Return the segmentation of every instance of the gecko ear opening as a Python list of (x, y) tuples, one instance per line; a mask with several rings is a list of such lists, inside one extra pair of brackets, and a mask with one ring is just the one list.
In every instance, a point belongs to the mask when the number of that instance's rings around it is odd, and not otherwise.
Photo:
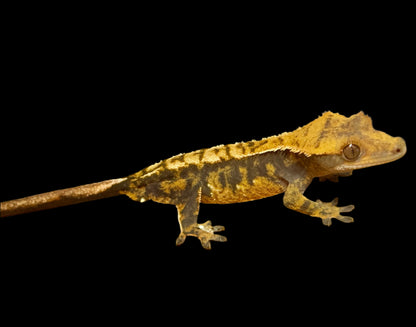
[(357, 160), (359, 158), (361, 154), (361, 150), (359, 146), (355, 144), (349, 144), (343, 148), (343, 155), (346, 160), (351, 161)]

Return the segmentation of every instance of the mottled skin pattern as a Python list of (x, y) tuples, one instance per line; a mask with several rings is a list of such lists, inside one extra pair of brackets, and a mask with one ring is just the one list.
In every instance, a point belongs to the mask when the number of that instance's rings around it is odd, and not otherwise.
[(353, 222), (353, 218), (341, 214), (354, 210), (354, 205), (338, 207), (336, 199), (328, 203), (308, 199), (303, 194), (313, 179), (337, 181), (339, 176), (350, 176), (353, 170), (387, 163), (401, 158), (406, 152), (406, 143), (401, 137), (392, 137), (373, 128), (371, 118), (361, 112), (348, 118), (342, 115), (326, 111), (322, 116), (295, 131), (270, 137), (260, 140), (213, 147), (175, 156), (146, 168), (131, 176), (49, 192), (0, 203), (0, 217), (5, 217), (124, 194), (137, 201), (143, 202), (149, 200), (177, 206), (180, 231), (176, 244), (181, 245), (189, 235), (197, 237), (204, 248), (211, 249), (211, 241), (226, 241), (225, 237), (214, 233), (225, 230), (223, 226), (212, 226), (210, 220), (200, 225), (197, 221), (200, 203), (224, 204), (251, 201), (283, 193), (283, 203), (288, 208), (315, 217), (321, 218), (325, 225), (330, 226), (332, 218), (348, 223)]
[(371, 119), (361, 112), (348, 118), (342, 115), (326, 112), (316, 120), (290, 133), (285, 133), (260, 140), (219, 146), (178, 155), (153, 165), (127, 178), (126, 189), (120, 192), (139, 202), (150, 200), (177, 206), (180, 231), (176, 244), (181, 245), (189, 235), (199, 238), (203, 247), (207, 249), (211, 248), (210, 241), (226, 241), (225, 237), (214, 233), (225, 230), (223, 226), (212, 226), (210, 220), (201, 225), (197, 221), (200, 203), (224, 204), (250, 201), (284, 193), (283, 202), (286, 207), (311, 216), (321, 218), (325, 225), (330, 226), (333, 218), (346, 223), (353, 222), (353, 218), (341, 214), (354, 210), (353, 204), (338, 208), (336, 199), (329, 203), (309, 200), (303, 194), (306, 189), (315, 177), (337, 181), (338, 176), (350, 176), (353, 170), (391, 162), (402, 157), (407, 150), (403, 138), (393, 137), (373, 129)]

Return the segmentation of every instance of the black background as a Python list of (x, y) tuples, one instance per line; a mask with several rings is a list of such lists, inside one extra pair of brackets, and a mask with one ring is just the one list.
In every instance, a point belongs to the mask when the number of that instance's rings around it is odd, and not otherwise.
[[(200, 221), (210, 220), (226, 227), (227, 243), (213, 243), (211, 252), (203, 250), (198, 240), (190, 238), (179, 248), (174, 245), (179, 232), (175, 207), (149, 202), (142, 204), (120, 197), (3, 219), (0, 223), (0, 247), (3, 281), (22, 288), (21, 293), (33, 298), (46, 292), (52, 300), (74, 295), (86, 308), (90, 302), (114, 303), (114, 298), (134, 297), (125, 310), (145, 299), (148, 306), (177, 303), (184, 295), (191, 304), (215, 295), (212, 310), (233, 310), (226, 305), (234, 299), (241, 301), (234, 314), (263, 298), (270, 297), (288, 307), (315, 305), (317, 310), (366, 311), (369, 317), (388, 311), (387, 299), (396, 298), (409, 287), (414, 245), (413, 224), (412, 120), (414, 83), (408, 79), (414, 69), (409, 60), (412, 56), (406, 37), (383, 33), (355, 39), (348, 29), (331, 33), (322, 25), (316, 32), (279, 25), (273, 20), (251, 25), (247, 22), (219, 24), (209, 20), (194, 30), (198, 20), (184, 23), (180, 20), (164, 24), (92, 11), (85, 15), (60, 15), (18, 20), (10, 26), (6, 82), (1, 118), (1, 201), (98, 181), (126, 176), (160, 160), (177, 154), (215, 145), (258, 139), (294, 129), (311, 121), (327, 110), (350, 115), (362, 110), (373, 118), (374, 127), (407, 141), (408, 155), (396, 162), (359, 171), (335, 184), (314, 182), (307, 191), (307, 197), (329, 201), (339, 195), (341, 205), (355, 204), (354, 224), (335, 223), (328, 229), (319, 220), (285, 209), (280, 196), (243, 204), (201, 206)], [(367, 304), (378, 304), (377, 312), (368, 312)], [(342, 302), (351, 297), (351, 303)]]

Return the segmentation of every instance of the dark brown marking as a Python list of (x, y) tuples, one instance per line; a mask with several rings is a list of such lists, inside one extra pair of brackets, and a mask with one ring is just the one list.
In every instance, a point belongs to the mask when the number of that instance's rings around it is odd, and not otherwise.
[(246, 153), (246, 149), (245, 146), (241, 143), (237, 145), (240, 149), (241, 148), (243, 155), (247, 154)]
[(249, 141), (248, 143), (247, 141), (247, 146), (250, 150), (250, 153), (254, 153), (255, 151), (255, 146), (254, 148), (255, 142), (253, 141)]
[(229, 169), (227, 171), (227, 178), (228, 186), (232, 187), (233, 192), (237, 192), (237, 185), (241, 183), (242, 179), (242, 176), (240, 170), (241, 165), (239, 161), (235, 160), (231, 160), (229, 165)]
[(253, 149), (256, 150), (260, 147), (268, 143), (268, 140), (262, 140), (258, 142), (256, 146), (253, 146)]
[(300, 146), (299, 139), (295, 139), (293, 142), (294, 147), (299, 147)]
[(310, 201), (304, 201), (300, 207), (301, 208), (299, 208), (301, 212), (305, 212), (309, 210), (309, 209), (312, 204), (312, 202)]
[(327, 135), (328, 131), (331, 126), (331, 119), (332, 118), (328, 117), (325, 123), (324, 127), (321, 132), (321, 133), (316, 142), (315, 147), (316, 148), (318, 148), (320, 145), (322, 139)]
[(192, 176), (192, 177), (196, 176), (199, 172), (199, 169), (197, 165), (193, 164), (189, 164), (185, 169), (180, 170), (179, 177), (185, 179), (186, 179)]
[(227, 158), (228, 159), (229, 159), (233, 158), (230, 152), (230, 145), (226, 145), (225, 147)]
[(218, 180), (221, 185), (223, 188), (227, 186), (226, 176), (224, 171), (223, 171), (219, 173), (219, 177)]
[(304, 126), (303, 132), (303, 136), (306, 137), (310, 134), (309, 133), (310, 126)]
[(171, 159), (172, 161), (172, 163), (177, 161), (182, 162), (184, 162), (184, 158), (186, 154), (182, 154), (178, 155), (178, 156)]
[(247, 181), (250, 185), (254, 185), (253, 184), (254, 179), (258, 176), (254, 164), (254, 160), (250, 157), (246, 160), (247, 176)]
[(202, 149), (201, 151), (200, 149), (199, 160), (201, 163), (202, 161), (204, 156), (207, 149)]

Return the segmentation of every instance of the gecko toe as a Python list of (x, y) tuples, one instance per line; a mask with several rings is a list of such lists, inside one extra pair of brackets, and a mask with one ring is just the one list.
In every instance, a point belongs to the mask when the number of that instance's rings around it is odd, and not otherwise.
[(352, 212), (350, 211), (354, 210), (355, 206), (353, 205), (347, 205), (349, 206), (344, 206), (339, 208), (339, 212)]
[(223, 231), (225, 230), (225, 227), (220, 225), (212, 226), (211, 220), (210, 222), (209, 220), (202, 224), (200, 224), (198, 225), (199, 229), (200, 229), (207, 232), (211, 233)]
[(202, 247), (207, 250), (211, 250), (211, 241), (224, 242), (228, 241), (226, 240), (228, 239), (224, 236), (215, 234), (210, 234), (212, 235), (200, 235), (199, 237)]
[(209, 240), (204, 238), (200, 238), (200, 240), (202, 247), (206, 250), (211, 250), (211, 244)]
[(332, 219), (336, 219), (344, 223), (353, 223), (354, 221), (355, 220), (351, 217), (349, 216), (345, 216), (339, 215), (333, 218), (322, 218), (322, 221), (323, 225), (328, 226), (328, 227), (332, 225)]
[(336, 217), (336, 219), (344, 223), (353, 223), (354, 221), (354, 219), (353, 218), (349, 216), (345, 216), (339, 215), (340, 216)]
[(213, 241), (222, 242), (227, 242), (227, 238), (224, 236), (215, 234), (212, 239)]
[(181, 245), (185, 242), (186, 238), (186, 234), (184, 233), (180, 233), (180, 234), (176, 240), (176, 246), (180, 246)]
[(217, 226), (212, 226), (212, 231), (215, 232), (220, 232), (225, 230), (225, 227), (220, 225), (215, 225)]
[(332, 221), (330, 220), (333, 218), (323, 218), (322, 221), (323, 225), (330, 227), (332, 225)]

